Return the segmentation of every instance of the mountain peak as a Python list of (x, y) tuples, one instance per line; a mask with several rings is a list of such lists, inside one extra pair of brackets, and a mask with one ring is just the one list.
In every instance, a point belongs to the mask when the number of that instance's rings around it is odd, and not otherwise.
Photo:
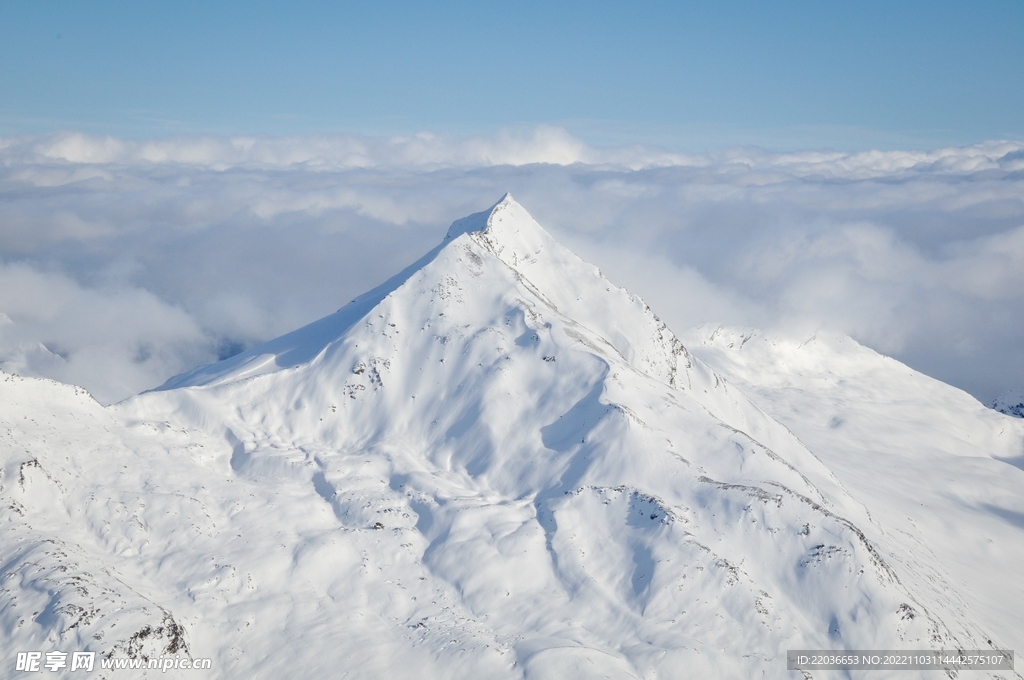
[(507, 192), (500, 201), (487, 210), (456, 221), (451, 226), (442, 244), (443, 248), (463, 237), (473, 240), (474, 244), (502, 262), (520, 276), (529, 279), (549, 296), (558, 296), (558, 288), (564, 288), (569, 278), (603, 278), (595, 267), (586, 263), (559, 243)]
[(1020, 418), (1024, 418), (1024, 387), (1020, 387), (1008, 391), (992, 402), (990, 407), (1004, 414)]
[(529, 217), (524, 208), (517, 203), (510, 193), (506, 193), (501, 199), (487, 210), (456, 220), (449, 228), (445, 237), (446, 242), (466, 233), (485, 233), (491, 230), (495, 217), (509, 211), (520, 211)]
[(468, 235), (480, 245), (514, 269), (525, 263), (535, 263), (537, 255), (543, 251), (557, 245), (555, 239), (507, 192), (500, 201), (487, 210), (455, 221), (448, 230), (443, 244), (447, 244), (461, 236)]

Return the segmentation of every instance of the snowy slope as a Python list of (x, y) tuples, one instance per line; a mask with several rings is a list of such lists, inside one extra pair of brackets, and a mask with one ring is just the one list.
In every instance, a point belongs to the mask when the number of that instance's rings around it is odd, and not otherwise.
[(692, 356), (649, 308), (559, 245), (508, 196), (490, 210), (454, 223), (441, 245), (401, 274), (322, 320), (223, 362), (172, 379), (161, 388), (105, 410), (76, 389), (50, 382), (10, 378), (0, 386), (0, 433), (4, 433), (4, 565), (9, 577), (0, 598), (0, 630), (12, 651), (48, 645), (153, 655), (170, 649), (214, 659), (215, 676), (280, 678), (308, 674), (363, 678), (784, 677), (786, 648), (997, 648), (1021, 633), (962, 592), (968, 586), (926, 546), (912, 545), (812, 444), (810, 448), (738, 389)]
[(853, 495), (872, 509), (873, 517), (904, 549), (927, 557), (977, 616), (1011, 648), (1024, 649), (1024, 633), (1020, 612), (1024, 611), (1024, 585), (1017, 576), (1024, 561), (1024, 422), (987, 408), (965, 392), (921, 374), (846, 337), (820, 332), (804, 338), (711, 326), (697, 329), (686, 336), (691, 350), (729, 378), (766, 411), (792, 429), (840, 478)]

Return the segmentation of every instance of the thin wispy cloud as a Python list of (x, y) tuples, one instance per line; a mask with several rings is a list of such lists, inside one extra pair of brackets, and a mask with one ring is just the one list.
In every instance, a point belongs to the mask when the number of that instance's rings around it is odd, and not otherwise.
[(451, 220), (487, 207), (508, 190), (549, 230), (620, 284), (641, 295), (677, 331), (701, 323), (835, 329), (986, 399), (1024, 382), (1024, 171), (1024, 143), (998, 142), (928, 151), (770, 153), (753, 147), (690, 155), (643, 147), (592, 148), (559, 128), (543, 127), (476, 138), (424, 134), (404, 137), (213, 137), (137, 140), (68, 133), (0, 139), (0, 313), (0, 367), (83, 384), (105, 402), (157, 385), (170, 375), (268, 338), (328, 313), (407, 264), (439, 241)]

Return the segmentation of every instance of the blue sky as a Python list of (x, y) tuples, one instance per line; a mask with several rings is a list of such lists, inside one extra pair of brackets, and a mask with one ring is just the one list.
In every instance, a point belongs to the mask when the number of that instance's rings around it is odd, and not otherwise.
[(706, 322), (803, 332), (810, 327), (837, 331), (987, 401), (1024, 381), (1024, 2), (603, 3), (599, 2), (345, 3), (0, 1), (0, 369), (82, 384), (105, 401), (120, 399), (222, 355), (224, 348), (249, 347), (319, 318), (392, 275), (438, 242), (453, 219), (484, 209), (510, 190), (557, 238), (649, 303), (677, 332)]
[(666, 2), (342, 3), (74, 2), (46, 0), (0, 5), (0, 135), (72, 130), (132, 137), (208, 134), (406, 134), (424, 130), (459, 135), (491, 134), (498, 129), (553, 124), (595, 144), (641, 143), (696, 150), (736, 144), (756, 144), (770, 148), (920, 148), (1024, 136), (1024, 2), (735, 2), (705, 3)]

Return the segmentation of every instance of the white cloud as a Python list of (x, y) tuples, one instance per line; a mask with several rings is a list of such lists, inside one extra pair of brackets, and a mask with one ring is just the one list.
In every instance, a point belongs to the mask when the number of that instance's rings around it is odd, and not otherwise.
[[(1024, 381), (1024, 143), (998, 142), (929, 151), (771, 153), (748, 148), (688, 155), (641, 147), (593, 148), (557, 128), (542, 127), (475, 139), (426, 134), (397, 138), (365, 137), (118, 139), (72, 133), (0, 139), (0, 307), (12, 321), (0, 325), (0, 356), (5, 366), (82, 383), (108, 401), (149, 386), (234, 344), (252, 344), (328, 313), (433, 247), (452, 220), (488, 205), (509, 190), (555, 235), (603, 268), (613, 280), (642, 295), (675, 328), (714, 321), (760, 326), (796, 323), (836, 329), (987, 399)], [(39, 350), (40, 342), (67, 358)]]
[[(331, 136), (280, 138), (236, 137), (200, 137), (153, 140), (136, 140), (94, 136), (71, 132), (32, 137), (11, 138), (0, 141), (0, 151), (9, 161), (35, 163), (60, 162), (83, 165), (121, 164), (188, 165), (223, 170), (235, 167), (305, 167), (324, 170), (383, 167), (471, 167), (500, 165), (610, 163), (633, 168), (647, 166), (702, 162), (698, 156), (689, 156), (643, 147), (600, 149), (590, 147), (558, 127), (541, 126), (528, 130), (518, 131), (504, 130), (492, 137), (460, 138), (429, 133), (398, 137)], [(40, 182), (69, 181), (69, 173), (49, 173), (38, 175)], [(79, 176), (92, 176), (78, 169)]]
[(187, 369), (196, 362), (209, 361), (214, 357), (212, 344), (192, 318), (184, 311), (170, 305), (148, 291), (126, 286), (113, 289), (84, 288), (63, 274), (43, 272), (23, 263), (0, 265), (0, 309), (5, 310), (0, 318), (0, 368), (21, 374), (38, 375), (85, 386), (101, 401), (110, 402), (158, 384), (169, 374)]

